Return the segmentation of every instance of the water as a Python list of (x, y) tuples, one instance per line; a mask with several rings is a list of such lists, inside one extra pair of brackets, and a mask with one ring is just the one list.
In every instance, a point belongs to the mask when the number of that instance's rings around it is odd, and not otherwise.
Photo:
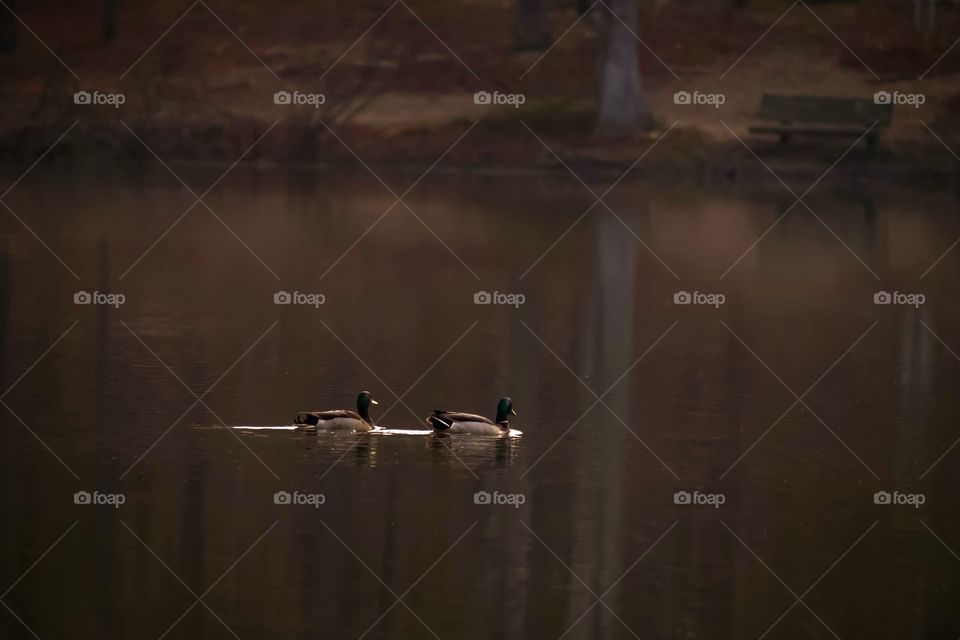
[[(10, 214), (2, 218), (3, 377), (2, 448), (2, 638), (40, 637), (297, 638), (616, 638), (954, 638), (960, 635), (960, 522), (956, 517), (960, 360), (960, 311), (954, 289), (960, 250), (923, 275), (960, 234), (955, 197), (936, 193), (831, 193), (820, 187), (807, 201), (824, 224), (799, 205), (741, 259), (793, 200), (779, 195), (745, 196), (622, 184), (605, 199), (618, 218), (595, 201), (573, 178), (429, 176), (398, 206), (364, 235), (395, 200), (368, 175), (236, 169), (204, 199), (175, 224), (195, 199), (163, 169), (125, 172), (61, 168), (35, 171), (4, 199), (50, 248), (46, 249)], [(376, 423), (398, 432), (357, 435), (232, 427), (289, 425), (297, 410), (350, 407), (363, 388), (374, 393)], [(414, 434), (433, 407), (492, 414), (501, 395), (513, 397), (519, 438)], [(217, 179), (223, 168), (175, 167), (198, 195)], [(78, 290), (125, 294), (120, 308), (74, 305)], [(921, 307), (873, 304), (878, 290), (925, 294)], [(679, 290), (725, 295), (721, 307), (672, 304)], [(874, 505), (875, 491), (923, 494), (922, 506)], [(320, 307), (273, 304), (280, 290), (326, 296)], [(73, 504), (76, 491), (124, 495), (120, 507)], [(520, 307), (472, 304), (478, 291), (524, 295)], [(678, 491), (723, 494), (720, 507), (674, 504)], [(322, 496), (323, 504), (274, 504), (282, 492)], [(396, 173), (384, 178), (400, 194), (417, 176)], [(474, 504), (477, 491), (517, 504)]]

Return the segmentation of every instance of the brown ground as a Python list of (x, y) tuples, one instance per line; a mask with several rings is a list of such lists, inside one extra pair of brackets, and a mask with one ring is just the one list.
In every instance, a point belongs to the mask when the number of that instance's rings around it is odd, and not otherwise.
[[(408, 4), (462, 61), (462, 65), (405, 6), (397, 4), (341, 61), (335, 62), (383, 13), (390, 2), (333, 3), (324, 13), (305, 0), (227, 3), (211, 0), (207, 4), (237, 35), (236, 39), (203, 4), (197, 4), (134, 67), (130, 67), (191, 4), (140, 7), (121, 2), (118, 40), (108, 45), (100, 44), (97, 3), (67, 9), (47, 1), (17, 8), (18, 14), (82, 79), (78, 81), (22, 27), (16, 53), (0, 56), (0, 93), (4, 114), (0, 131), (6, 155), (35, 156), (75, 120), (80, 122), (58, 148), (58, 154), (87, 154), (92, 150), (141, 157), (147, 152), (119, 121), (129, 124), (162, 158), (233, 162), (275, 121), (280, 121), (247, 158), (274, 161), (327, 162), (353, 156), (321, 125), (322, 119), (364, 160), (371, 163), (430, 164), (476, 120), (481, 123), (453, 149), (443, 164), (495, 168), (556, 168), (557, 160), (523, 125), (528, 125), (575, 168), (620, 171), (631, 164), (672, 122), (677, 126), (635, 170), (639, 173), (731, 179), (765, 173), (727, 127), (781, 170), (808, 170), (817, 177), (853, 140), (803, 143), (781, 150), (768, 139), (747, 136), (763, 92), (870, 97), (878, 89), (925, 93), (928, 102), (921, 108), (898, 107), (880, 153), (872, 157), (855, 150), (844, 175), (953, 175), (960, 163), (943, 145), (960, 150), (960, 45), (947, 52), (960, 34), (960, 7), (942, 6), (938, 15), (938, 44), (927, 54), (917, 50), (908, 3), (821, 3), (797, 6), (731, 70), (731, 66), (790, 6), (773, 2), (765, 10), (694, 10), (682, 3), (646, 2), (643, 6), (640, 55), (645, 84), (660, 131), (619, 140), (599, 140), (592, 136), (595, 39), (585, 20), (576, 26), (523, 78), (540, 54), (512, 51), (513, 2), (411, 0)], [(128, 102), (120, 108), (75, 106), (71, 94), (80, 89), (124, 92)], [(328, 101), (322, 108), (274, 106), (273, 92), (280, 89), (325, 93)], [(475, 106), (474, 90), (522, 91), (528, 99), (522, 108)], [(722, 92), (728, 100), (722, 108), (674, 106), (672, 96), (678, 90)], [(558, 7), (550, 15), (552, 33), (558, 38), (578, 19), (573, 7)]]

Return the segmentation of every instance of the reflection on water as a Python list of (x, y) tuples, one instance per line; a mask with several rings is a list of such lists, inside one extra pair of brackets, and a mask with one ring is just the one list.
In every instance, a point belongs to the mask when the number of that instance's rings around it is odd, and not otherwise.
[[(161, 173), (78, 172), (31, 176), (6, 198), (75, 276), (11, 217), (0, 231), (0, 356), (5, 384), (0, 495), (5, 521), (1, 584), (15, 585), (2, 600), (41, 638), (74, 637), (259, 637), (478, 638), (713, 638), (772, 637), (957, 637), (960, 572), (960, 523), (956, 520), (957, 438), (960, 313), (952, 287), (960, 255), (950, 254), (920, 279), (960, 233), (956, 201), (937, 194), (812, 195), (813, 214), (775, 198), (693, 193), (623, 183), (579, 222), (593, 199), (565, 179), (429, 177), (407, 200), (424, 224), (400, 207), (381, 219), (393, 200), (367, 177), (237, 171), (206, 198), (222, 223), (199, 206), (180, 218), (193, 200)], [(361, 387), (382, 399), (372, 417), (389, 430), (359, 434), (232, 425), (278, 425), (303, 406), (350, 406)], [(463, 436), (423, 431), (423, 416), (439, 405), (488, 414), (502, 395), (511, 395), (519, 413), (514, 438)], [(923, 508), (874, 505), (873, 494), (879, 490), (925, 494)], [(921, 307), (873, 305), (877, 290), (925, 293)], [(73, 504), (79, 490), (126, 495), (120, 509)], [(719, 509), (673, 504), (677, 491), (725, 494)], [(725, 294), (721, 308), (672, 304), (677, 291)], [(73, 304), (76, 291), (124, 293), (120, 307)], [(525, 294), (522, 307), (472, 304), (477, 291)], [(273, 304), (277, 291), (325, 294), (319, 307)], [(274, 504), (277, 491), (325, 495), (322, 506)], [(15, 616), (4, 614), (1, 637), (33, 637)], [(477, 503), (476, 493), (524, 497), (522, 505)], [(191, 184), (209, 184), (220, 172), (193, 167)], [(398, 174), (387, 181), (398, 188), (412, 177)]]
[(376, 452), (380, 446), (380, 438), (405, 437), (420, 439), (431, 450), (444, 452), (469, 470), (475, 466), (480, 467), (493, 463), (498, 467), (504, 467), (513, 461), (520, 449), (520, 438), (523, 434), (522, 430), (511, 429), (509, 434), (500, 436), (448, 434), (431, 430), (376, 428), (368, 432), (354, 433), (340, 433), (289, 425), (274, 426), (244, 426), (232, 427), (241, 432), (250, 432), (263, 436), (273, 432), (280, 434), (296, 431), (302, 437), (333, 438), (332, 446), (341, 451), (343, 456), (355, 449), (355, 457), (358, 464), (365, 462), (371, 465), (376, 463)]

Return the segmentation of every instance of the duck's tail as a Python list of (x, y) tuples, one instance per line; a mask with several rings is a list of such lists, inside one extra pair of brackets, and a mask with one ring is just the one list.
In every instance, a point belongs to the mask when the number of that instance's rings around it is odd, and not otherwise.
[(452, 425), (452, 421), (444, 418), (440, 415), (442, 412), (438, 410), (433, 415), (426, 417), (426, 422), (431, 425), (436, 429), (442, 431), (449, 429)]
[(318, 417), (314, 413), (308, 412), (302, 412), (297, 414), (295, 419), (294, 424), (298, 425), (309, 426), (316, 426), (319, 421)]

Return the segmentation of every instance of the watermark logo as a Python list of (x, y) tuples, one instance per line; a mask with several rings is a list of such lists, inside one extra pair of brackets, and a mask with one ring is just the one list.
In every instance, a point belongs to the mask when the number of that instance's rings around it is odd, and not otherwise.
[(874, 103), (880, 105), (900, 105), (911, 106), (917, 109), (926, 102), (926, 98), (925, 94), (915, 93), (917, 94), (903, 93), (896, 91), (890, 92), (881, 90), (874, 94)]
[(673, 299), (674, 304), (681, 305), (704, 305), (713, 306), (717, 308), (725, 303), (725, 295), (718, 293), (705, 293), (697, 291), (691, 292), (683, 291), (679, 291), (674, 294)]
[(525, 295), (518, 293), (504, 293), (496, 291), (492, 292), (484, 291), (476, 291), (473, 297), (474, 304), (481, 305), (504, 305), (513, 306), (518, 309), (521, 305), (525, 303)]
[(518, 109), (522, 105), (526, 102), (525, 94), (519, 93), (510, 94), (497, 91), (492, 92), (484, 91), (474, 92), (474, 103), (478, 105), (493, 105), (497, 106), (508, 105)]
[(280, 490), (276, 492), (273, 497), (274, 504), (279, 505), (310, 506), (316, 509), (321, 505), (325, 504), (326, 500), (325, 495), (321, 493), (302, 493), (298, 491), (289, 492)]
[(290, 92), (282, 90), (274, 93), (273, 100), (275, 105), (286, 105), (297, 106), (308, 105), (317, 109), (326, 102), (325, 94), (319, 93), (303, 93), (299, 91)]
[(73, 98), (75, 104), (80, 105), (108, 105), (118, 109), (126, 100), (124, 93), (104, 93), (97, 91), (90, 92), (82, 90), (74, 93)]
[(883, 291), (879, 291), (874, 294), (873, 299), (875, 305), (904, 305), (913, 306), (916, 308), (924, 304), (926, 299), (924, 294), (916, 293), (905, 293), (897, 291), (891, 292)]
[(292, 292), (282, 291), (278, 291), (273, 295), (274, 304), (283, 305), (302, 305), (313, 306), (317, 309), (321, 305), (325, 304), (325, 295), (320, 293), (305, 293), (297, 291)]
[(481, 505), (510, 505), (517, 509), (526, 502), (526, 498), (525, 494), (519, 493), (502, 493), (498, 491), (491, 492), (483, 491), (479, 491), (474, 494), (473, 498), (474, 504)]
[(674, 94), (673, 99), (675, 105), (707, 105), (719, 109), (726, 101), (725, 94), (719, 93), (702, 93), (698, 91), (691, 92), (685, 91), (679, 91)]
[(97, 291), (91, 292), (83, 291), (79, 291), (74, 294), (73, 298), (74, 304), (81, 305), (104, 305), (113, 306), (117, 308), (125, 303), (125, 295), (118, 293), (105, 293)]
[(102, 493), (98, 491), (89, 492), (81, 490), (74, 493), (73, 498), (74, 505), (86, 505), (101, 506), (105, 505), (112, 506), (117, 509), (126, 502), (126, 496), (122, 493)]
[(918, 508), (926, 502), (925, 494), (921, 493), (902, 493), (898, 491), (889, 492), (885, 491), (879, 491), (873, 494), (873, 501), (875, 505), (888, 505), (901, 506), (906, 505)]
[(681, 490), (674, 493), (673, 498), (674, 504), (679, 505), (706, 506), (712, 506), (717, 509), (727, 501), (723, 493), (702, 493), (699, 491), (690, 492)]

